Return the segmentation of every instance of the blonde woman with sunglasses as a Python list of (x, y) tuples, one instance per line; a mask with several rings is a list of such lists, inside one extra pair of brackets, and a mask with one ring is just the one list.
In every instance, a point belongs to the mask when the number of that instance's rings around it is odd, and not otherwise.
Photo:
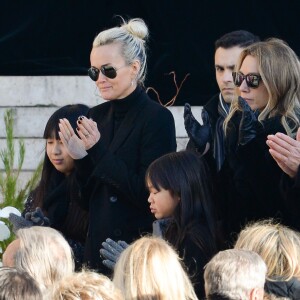
[(90, 109), (87, 117), (80, 117), (77, 122), (77, 129), (78, 137), (66, 119), (60, 121), (60, 137), (75, 162), (76, 172), (82, 194), (83, 204), (89, 212), (89, 229), (86, 244), (84, 261), (91, 268), (108, 275), (110, 270), (103, 266), (100, 259), (99, 252), (101, 245), (108, 237), (114, 240), (124, 240), (131, 242), (145, 232), (151, 232), (153, 219), (149, 210), (147, 200), (147, 192), (144, 181), (146, 169), (155, 159), (165, 154), (176, 150), (175, 124), (171, 112), (167, 109), (149, 98), (144, 89), (143, 85), (146, 74), (146, 41), (149, 34), (147, 24), (141, 19), (133, 19), (124, 22), (119, 26), (105, 30), (99, 33), (94, 40), (90, 56), (91, 67), (88, 72), (89, 76), (95, 83), (102, 97), (106, 102)]
[(272, 38), (265, 41), (256, 43), (245, 48), (242, 52), (233, 74), (234, 82), (237, 88), (238, 97), (233, 101), (229, 114), (225, 120), (224, 127), (226, 134), (227, 162), (231, 169), (230, 180), (228, 185), (230, 204), (230, 216), (229, 216), (231, 231), (238, 232), (245, 223), (250, 220), (272, 217), (279, 218), (282, 222), (286, 219), (284, 202), (280, 194), (279, 184), (282, 171), (270, 155), (268, 147), (266, 143), (268, 135), (281, 132), (294, 137), (299, 126), (300, 108), (299, 104), (300, 96), (299, 80), (300, 76), (300, 67), (298, 59), (293, 50), (282, 40)]

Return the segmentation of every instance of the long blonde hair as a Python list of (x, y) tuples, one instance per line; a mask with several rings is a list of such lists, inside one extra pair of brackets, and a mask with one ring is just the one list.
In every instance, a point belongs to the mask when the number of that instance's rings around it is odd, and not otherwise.
[[(264, 41), (255, 43), (249, 46), (242, 51), (239, 57), (235, 70), (239, 71), (244, 60), (249, 55), (257, 58), (258, 64), (258, 70), (269, 96), (267, 105), (260, 114), (258, 120), (262, 121), (268, 118), (276, 116), (281, 116), (281, 123), (289, 136), (294, 137), (296, 130), (299, 126), (300, 108), (300, 87), (299, 83), (300, 75), (300, 64), (297, 56), (293, 50), (282, 40), (275, 38), (271, 38)], [(237, 111), (241, 110), (238, 104), (237, 98), (232, 102), (230, 111), (224, 122), (224, 130), (227, 130), (229, 121)]]
[(123, 251), (115, 267), (113, 281), (117, 287), (121, 290), (126, 300), (132, 299), (141, 300), (193, 300), (198, 299), (195, 293), (192, 285), (186, 273), (182, 268), (179, 257), (173, 248), (163, 239), (156, 237), (142, 237)]
[(270, 280), (275, 277), (280, 277), (284, 280), (288, 280), (294, 277), (300, 279), (300, 233), (297, 232), (281, 224), (277, 223), (272, 220), (264, 220), (249, 224), (241, 231), (237, 240), (234, 248), (256, 251), (264, 260), (268, 268), (267, 277)]

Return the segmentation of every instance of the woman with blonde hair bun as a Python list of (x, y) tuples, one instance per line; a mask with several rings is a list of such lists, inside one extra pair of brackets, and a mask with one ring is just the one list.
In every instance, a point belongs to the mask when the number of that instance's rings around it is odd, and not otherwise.
[(75, 160), (76, 172), (83, 201), (81, 205), (89, 211), (89, 228), (85, 246), (84, 262), (88, 267), (107, 275), (112, 272), (101, 263), (99, 252), (102, 243), (108, 238), (131, 242), (139, 238), (141, 233), (151, 232), (153, 219), (147, 203), (147, 192), (144, 181), (146, 171), (151, 162), (164, 154), (176, 151), (176, 140), (174, 119), (172, 113), (166, 108), (150, 99), (144, 88), (147, 58), (146, 51), (146, 44), (149, 33), (148, 28), (144, 21), (138, 17), (127, 21), (123, 20), (121, 25), (101, 31), (94, 39), (90, 55), (90, 62), (91, 66), (88, 71), (88, 75), (95, 83), (104, 102), (90, 109), (87, 117), (81, 116), (77, 121), (77, 127), (74, 132), (67, 119), (60, 120), (60, 136), (70, 155)]
[(152, 300), (156, 299), (163, 300), (194, 300), (198, 299), (195, 293), (191, 282), (188, 276), (182, 267), (180, 259), (173, 248), (162, 238), (154, 237), (142, 237), (136, 241), (123, 251), (115, 267), (113, 281), (117, 288), (121, 290), (126, 300), (134, 299), (137, 300)]
[(299, 299), (300, 293), (300, 233), (270, 219), (249, 224), (240, 232), (234, 248), (254, 251), (262, 257), (267, 266), (267, 279), (265, 289), (268, 294), (274, 294), (269, 299), (279, 299), (276, 297), (282, 297), (290, 299)]

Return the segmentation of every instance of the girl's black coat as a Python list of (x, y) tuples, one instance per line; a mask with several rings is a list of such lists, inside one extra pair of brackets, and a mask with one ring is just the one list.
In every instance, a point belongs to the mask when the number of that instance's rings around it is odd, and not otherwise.
[(151, 232), (151, 225), (153, 221), (147, 200), (148, 196), (145, 186), (145, 172), (150, 163), (159, 157), (169, 152), (176, 151), (176, 141), (174, 120), (170, 111), (150, 99), (142, 88), (138, 88), (129, 96), (134, 103), (126, 114), (115, 134), (114, 133), (114, 104), (110, 101), (92, 108), (88, 115), (97, 123), (101, 136), (99, 142), (88, 151), (88, 155), (82, 159), (75, 162), (78, 178), (81, 183), (83, 204), (89, 209), (89, 229), (86, 243), (85, 260), (89, 266), (102, 272), (107, 273), (101, 262), (99, 251), (102, 242), (107, 238), (115, 240), (124, 240), (130, 242), (138, 238), (145, 232)]

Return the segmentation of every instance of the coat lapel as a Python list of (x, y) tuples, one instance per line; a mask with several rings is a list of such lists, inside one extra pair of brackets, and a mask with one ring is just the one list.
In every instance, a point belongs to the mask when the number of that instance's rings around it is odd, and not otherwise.
[(146, 99), (142, 98), (137, 105), (132, 107), (127, 113), (119, 128), (112, 141), (109, 147), (109, 151), (115, 152), (120, 146), (130, 133), (136, 125), (135, 121), (139, 114), (139, 113), (145, 105)]

